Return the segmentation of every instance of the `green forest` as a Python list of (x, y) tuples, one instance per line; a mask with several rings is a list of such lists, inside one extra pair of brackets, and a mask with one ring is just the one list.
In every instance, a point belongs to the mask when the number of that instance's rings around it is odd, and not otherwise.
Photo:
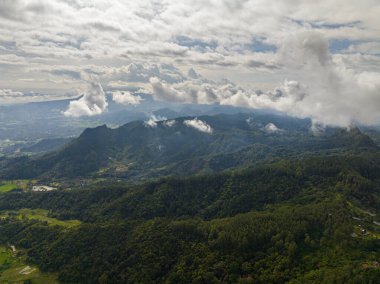
[[(380, 277), (380, 228), (379, 224), (380, 192), (380, 153), (373, 151), (364, 151), (354, 154), (314, 156), (296, 160), (288, 159), (232, 171), (183, 178), (171, 177), (136, 185), (106, 181), (81, 190), (60, 190), (49, 192), (29, 192), (15, 190), (0, 194), (0, 206), (2, 214), (0, 229), (0, 240), (3, 245), (14, 245), (25, 252), (27, 262), (38, 267), (45, 273), (57, 273), (60, 283), (376, 283)], [(28, 217), (33, 212), (34, 218)]]

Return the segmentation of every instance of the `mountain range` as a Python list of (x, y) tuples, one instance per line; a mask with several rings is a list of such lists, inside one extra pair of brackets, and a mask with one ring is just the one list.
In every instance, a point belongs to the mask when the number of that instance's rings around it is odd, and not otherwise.
[(357, 128), (345, 129), (329, 127), (317, 132), (313, 128), (310, 119), (300, 119), (274, 114), (223, 114), (211, 116), (186, 117), (157, 121), (151, 119), (147, 121), (133, 121), (114, 129), (109, 128), (105, 125), (87, 129), (77, 138), (72, 140), (57, 150), (41, 156), (24, 156), (11, 159), (3, 158), (0, 162), (0, 178), (61, 178), (86, 177), (112, 177), (136, 180), (171, 175), (185, 175), (216, 172), (237, 167), (251, 166), (261, 162), (292, 157), (299, 157), (319, 153), (335, 153), (341, 151), (378, 148), (375, 142)]

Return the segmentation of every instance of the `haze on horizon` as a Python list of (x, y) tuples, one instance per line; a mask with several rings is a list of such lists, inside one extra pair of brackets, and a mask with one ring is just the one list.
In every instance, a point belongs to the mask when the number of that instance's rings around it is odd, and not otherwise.
[(95, 116), (107, 111), (107, 94), (111, 95), (115, 102), (126, 105), (141, 104), (140, 93), (151, 94), (155, 100), (183, 103), (228, 105), (281, 111), (297, 117), (309, 117), (317, 123), (342, 126), (358, 123), (368, 125), (380, 123), (380, 3), (374, 0), (354, 1), (303, 1), (295, 0), (187, 1), (167, 1), (47, 0), (0, 0), (0, 104), (51, 100), (61, 98), (74, 98), (63, 115), (70, 117)]

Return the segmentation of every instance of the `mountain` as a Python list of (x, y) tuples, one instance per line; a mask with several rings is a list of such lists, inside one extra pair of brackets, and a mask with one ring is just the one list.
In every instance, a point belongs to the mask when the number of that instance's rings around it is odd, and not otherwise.
[[(135, 94), (141, 97), (141, 102), (137, 105), (124, 105), (114, 102), (111, 94), (107, 94), (108, 108), (104, 113), (96, 116), (68, 117), (64, 115), (72, 99), (45, 101), (30, 103), (24, 103), (8, 105), (0, 105), (0, 156), (18, 156), (21, 148), (30, 146), (37, 143), (42, 139), (70, 138), (79, 136), (86, 128), (93, 127), (103, 124), (106, 124), (113, 128), (135, 120), (144, 120), (149, 119), (153, 114), (157, 117), (176, 118), (181, 116), (198, 116), (207, 114), (212, 115), (223, 113), (251, 112), (251, 110), (229, 106), (182, 104), (170, 103), (155, 101), (151, 95), (139, 93)], [(32, 151), (27, 154), (34, 154)], [(81, 97), (78, 97), (73, 99), (76, 100)]]
[(169, 108), (164, 108), (157, 110), (153, 112), (153, 115), (157, 117), (164, 117), (166, 119), (173, 119), (177, 118), (181, 116), (180, 113), (177, 112), (172, 110)]
[(73, 139), (67, 138), (51, 138), (49, 139), (42, 139), (36, 142), (26, 142), (12, 143), (9, 140), (9, 145), (3, 144), (0, 148), (0, 153), (9, 156), (18, 156), (27, 154), (30, 155), (34, 155), (36, 154), (41, 155), (41, 154), (57, 150)]
[(21, 157), (14, 159), (3, 159), (0, 163), (1, 168), (0, 177), (4, 178), (59, 177), (78, 177), (83, 176), (118, 177), (133, 180), (164, 176), (173, 174), (182, 175), (214, 172), (236, 167), (252, 165), (266, 160), (305, 155), (318, 152), (334, 152), (351, 149), (377, 149), (377, 145), (357, 128), (348, 131), (343, 129), (327, 128), (323, 134), (315, 134), (310, 131), (311, 121), (272, 114), (235, 114), (229, 115), (221, 114), (213, 116), (185, 117), (162, 121), (133, 121), (113, 130), (104, 125), (84, 131), (81, 135), (59, 150), (40, 157)]
[(43, 139), (34, 144), (30, 146), (24, 147), (21, 148), (21, 152), (31, 153), (35, 154), (39, 154), (52, 151), (57, 150), (63, 146), (71, 141), (73, 139), (67, 138), (53, 138), (49, 139)]
[(377, 126), (368, 127), (368, 126), (363, 127), (359, 128), (366, 134), (380, 146), (380, 127), (379, 125)]

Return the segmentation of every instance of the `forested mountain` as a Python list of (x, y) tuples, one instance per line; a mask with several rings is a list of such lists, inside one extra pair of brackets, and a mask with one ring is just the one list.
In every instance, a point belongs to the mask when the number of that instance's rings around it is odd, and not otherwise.
[(369, 137), (363, 134), (356, 128), (349, 130), (328, 127), (322, 134), (311, 131), (311, 122), (307, 119), (299, 119), (270, 114), (236, 114), (212, 116), (187, 117), (161, 121), (133, 121), (113, 130), (104, 125), (93, 129), (86, 129), (79, 138), (75, 139), (60, 150), (40, 157), (21, 157), (14, 159), (3, 159), (1, 163), (0, 178), (27, 178), (40, 177), (49, 178), (90, 176), (113, 177), (120, 177), (132, 180), (171, 175), (186, 175), (200, 173), (210, 173), (242, 166), (252, 165), (265, 160), (304, 155), (317, 152), (322, 153), (362, 149), (376, 149), (376, 145)]
[[(82, 190), (65, 190), (49, 192), (11, 192), (0, 195), (0, 207), (5, 215), (1, 220), (0, 239), (4, 244), (11, 244), (26, 251), (30, 262), (38, 265), (43, 271), (58, 272), (61, 283), (316, 283), (376, 283), (380, 276), (378, 261), (380, 257), (379, 228), (380, 188), (380, 154), (376, 150), (354, 154), (324, 155), (297, 160), (283, 160), (272, 164), (212, 175), (181, 178), (169, 178), (134, 186), (109, 182)], [(37, 210), (47, 210), (49, 218), (42, 220), (28, 218), (24, 208), (29, 208), (30, 212)], [(76, 219), (82, 223), (74, 227), (67, 227), (45, 220), (57, 220), (63, 223)]]
[[(3, 247), (17, 247), (27, 263), (38, 268), (47, 275), (56, 275), (61, 283), (309, 283), (375, 283), (380, 276), (379, 264), (380, 256), (380, 151), (376, 143), (357, 128), (346, 129), (332, 128), (316, 131), (308, 119), (298, 119), (262, 113), (187, 117), (158, 121), (134, 121), (114, 129), (103, 126), (86, 130), (78, 137), (56, 151), (40, 156), (1, 160), (1, 178), (38, 178), (48, 182), (71, 180), (70, 188), (41, 192), (18, 188), (0, 194), (0, 241)], [(101, 181), (84, 184), (78, 177), (93, 178), (102, 177)], [(0, 274), (9, 267), (0, 265)]]

